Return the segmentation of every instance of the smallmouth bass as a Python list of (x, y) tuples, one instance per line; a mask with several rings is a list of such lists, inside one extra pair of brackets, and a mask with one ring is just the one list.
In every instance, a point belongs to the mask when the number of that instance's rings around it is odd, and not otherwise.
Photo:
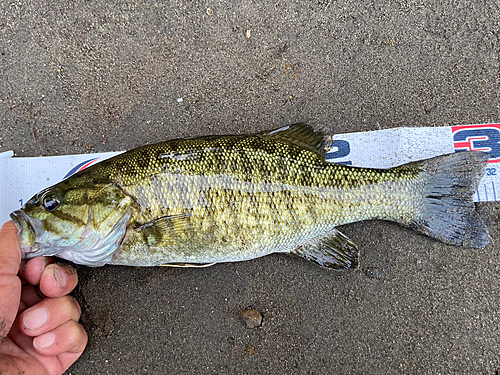
[(358, 251), (354, 243), (335, 228), (340, 225), (363, 220), (378, 219), (394, 221), (449, 244), (472, 248), (485, 247), (489, 241), (488, 231), (476, 212), (472, 197), (485, 170), (488, 154), (481, 152), (462, 152), (407, 164), (387, 170), (350, 167), (325, 161), (325, 135), (304, 124), (296, 124), (266, 133), (236, 136), (214, 136), (174, 140), (137, 148), (96, 164), (35, 195), (19, 210), (10, 214), (18, 229), (18, 236), (24, 259), (45, 255), (54, 255), (76, 263), (91, 266), (110, 264), (138, 266), (206, 266), (221, 262), (243, 261), (275, 253), (291, 253), (316, 262), (327, 268), (349, 268), (358, 266)]

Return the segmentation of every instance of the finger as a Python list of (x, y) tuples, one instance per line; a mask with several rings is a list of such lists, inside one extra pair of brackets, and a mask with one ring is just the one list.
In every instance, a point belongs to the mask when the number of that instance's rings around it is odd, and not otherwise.
[(21, 280), (16, 276), (18, 272), (21, 259), (21, 252), (17, 238), (17, 229), (12, 221), (5, 223), (0, 231), (0, 318), (0, 342), (7, 335), (13, 323), (17, 313), (21, 295)]
[(32, 285), (39, 285), (42, 274), (44, 270), (48, 264), (53, 263), (53, 257), (37, 257), (32, 259), (31, 259), (24, 263), (20, 270), (20, 274), (22, 278)]
[(52, 330), (34, 338), (33, 343), (33, 347), (38, 353), (46, 355), (58, 355), (67, 352), (78, 353), (83, 351), (87, 343), (87, 334), (82, 326), (73, 320), (71, 320)]
[(22, 288), (20, 279), (18, 277), (11, 275), (0, 275), (0, 342), (6, 337), (14, 321), (17, 314), (20, 301), (21, 291)]
[(59, 326), (70, 320), (78, 321), (81, 313), (80, 307), (75, 299), (69, 295), (57, 298), (48, 298), (44, 299), (37, 304), (26, 310), (21, 315), (19, 321), (19, 327), (22, 332), (29, 336), (38, 336)]
[(80, 343), (70, 350), (60, 354), (57, 357), (64, 371), (66, 371), (82, 354), (86, 346), (88, 341), (88, 337), (85, 331), (83, 333), (84, 335), (81, 340)]
[(21, 299), (21, 300), (23, 304), (24, 302), (25, 308), (30, 307), (41, 301), (44, 297), (39, 290), (38, 287), (32, 286), (34, 285), (27, 284), (22, 288)]
[[(49, 356), (35, 349), (33, 344), (34, 338), (24, 335), (19, 329), (19, 324), (15, 324), (10, 333), (10, 338), (13, 340), (12, 347), (18, 346), (11, 353), (19, 353), (21, 358), (20, 350), (25, 351), (24, 361), (22, 360), (16, 364), (16, 370), (11, 373), (36, 374), (46, 373), (40, 369), (37, 369), (34, 364), (43, 364), (47, 372), (51, 374), (61, 374), (71, 366), (81, 355), (88, 340), (86, 334), (82, 334), (84, 335), (82, 340), (74, 340), (80, 342), (74, 348), (55, 357)], [(0, 354), (0, 364), (3, 364), (2, 359)], [(29, 361), (32, 357), (35, 361)]]
[(21, 251), (18, 243), (17, 234), (17, 229), (12, 221), (10, 221), (5, 223), (2, 227), (0, 231), (0, 243), (2, 244), (0, 248), (0, 274), (6, 274), (15, 276), (18, 272), (21, 259)]
[(40, 290), (45, 295), (53, 298), (63, 296), (70, 293), (75, 287), (77, 285), (78, 279), (75, 269), (69, 265), (57, 264), (50, 264), (45, 269), (42, 274), (40, 282)]

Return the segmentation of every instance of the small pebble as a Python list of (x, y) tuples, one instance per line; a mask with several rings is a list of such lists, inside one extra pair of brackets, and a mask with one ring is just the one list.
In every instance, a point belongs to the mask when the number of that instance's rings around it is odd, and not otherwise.
[(249, 38), (251, 37), (251, 30), (246, 30), (246, 37)]
[(255, 347), (251, 345), (250, 344), (247, 348), (246, 353), (249, 355), (254, 355), (255, 353)]
[(213, 10), (209, 8), (206, 10), (206, 14), (209, 16), (212, 16), (213, 14)]
[(370, 277), (370, 278), (379, 280), (384, 279), (384, 274), (380, 269), (374, 268), (368, 268), (365, 270), (365, 274)]
[(262, 322), (262, 316), (259, 311), (258, 311), (254, 309), (248, 308), (243, 311), (242, 311), (241, 315), (248, 328), (254, 328), (260, 326)]

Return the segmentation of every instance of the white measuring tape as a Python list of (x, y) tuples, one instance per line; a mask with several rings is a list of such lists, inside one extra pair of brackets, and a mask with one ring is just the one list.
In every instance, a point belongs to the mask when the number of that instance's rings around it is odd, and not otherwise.
[[(445, 127), (399, 128), (360, 133), (340, 134), (332, 137), (332, 146), (326, 156), (328, 161), (362, 167), (379, 168), (389, 168), (406, 163), (464, 150), (485, 151), (491, 154), (485, 177), (482, 179), (474, 199), (481, 202), (500, 200), (500, 192), (495, 189), (500, 186), (500, 163), (500, 131), (500, 124), (483, 124)], [(12, 150), (0, 154), (0, 216), (0, 224), (10, 219), (9, 214), (18, 208), (36, 193), (89, 166), (120, 153), (116, 152), (48, 157), (22, 158), (13, 157)]]
[(465, 125), (442, 127), (398, 128), (358, 133), (340, 134), (332, 137), (332, 147), (327, 154), (328, 161), (361, 167), (374, 168), (390, 168), (410, 162), (462, 151), (484, 151), (490, 153), (490, 159), (487, 166), (485, 175), (481, 181), (473, 200), (479, 202), (496, 201), (500, 199), (500, 169), (500, 124)]

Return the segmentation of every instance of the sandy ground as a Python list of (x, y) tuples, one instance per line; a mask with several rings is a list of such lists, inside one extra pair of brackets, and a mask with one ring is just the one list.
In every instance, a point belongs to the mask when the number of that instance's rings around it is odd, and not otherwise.
[[(211, 134), (237, 134), (266, 130), (301, 121), (329, 128), (332, 134), (406, 126), (436, 126), (500, 121), (500, 9), (497, 1), (384, 0), (380, 1), (164, 1), (4, 1), (0, 2), (0, 150), (14, 150), (19, 157), (121, 150), (172, 138)], [(77, 267), (81, 282), (75, 294), (83, 306), (82, 322), (90, 334), (89, 348), (67, 374), (397, 374), (498, 374), (500, 370), (500, 256), (494, 245), (474, 251), (447, 246), (388, 222), (363, 222), (341, 228), (361, 248), (360, 269), (346, 272), (328, 271), (301, 259), (278, 255), (236, 264), (223, 264), (204, 269), (106, 267), (93, 269)], [(478, 208), (488, 219), (493, 241), (498, 241), (498, 204), (481, 204)], [(248, 329), (239, 315), (247, 306), (261, 311), (264, 320), (260, 328)]]

